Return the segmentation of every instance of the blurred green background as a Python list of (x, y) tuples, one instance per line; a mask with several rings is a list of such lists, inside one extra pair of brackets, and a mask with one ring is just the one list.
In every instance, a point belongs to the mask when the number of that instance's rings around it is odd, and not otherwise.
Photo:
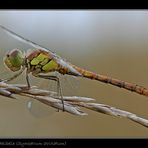
[[(49, 48), (68, 61), (76, 65), (100, 74), (104, 74), (116, 78), (141, 85), (148, 88), (148, 71), (147, 67), (148, 61), (148, 11), (43, 11), (0, 11), (0, 24), (5, 26), (25, 37), (42, 45)], [(18, 100), (13, 100), (0, 96), (0, 137), (72, 137), (82, 137), (84, 138), (89, 137), (93, 138), (112, 137), (120, 138), (135, 137), (148, 137), (148, 129), (127, 119), (113, 117), (87, 110), (88, 116), (79, 117), (67, 113), (59, 112), (40, 117), (33, 116), (28, 110), (26, 106), (29, 99), (17, 96)], [(111, 105), (121, 109), (129, 111), (148, 119), (148, 98), (144, 97), (132, 92), (99, 82), (80, 78), (79, 81), (79, 88), (75, 95), (91, 97), (96, 99), (96, 102)], [(14, 39), (0, 29), (0, 60), (1, 70), (0, 74), (1, 78), (9, 77), (12, 73), (6, 69), (3, 63), (3, 58), (6, 52), (14, 48), (18, 48), (25, 50), (31, 47)], [(32, 82), (39, 86), (43, 86), (43, 81), (35, 78), (31, 77)], [(22, 76), (12, 82), (19, 83), (25, 83), (24, 76)], [(41, 105), (41, 108), (46, 108), (45, 105)]]

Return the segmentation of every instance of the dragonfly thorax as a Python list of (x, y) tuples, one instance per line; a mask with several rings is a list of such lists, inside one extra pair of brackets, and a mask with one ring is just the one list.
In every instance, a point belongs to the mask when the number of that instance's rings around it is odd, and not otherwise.
[(33, 75), (35, 75), (39, 73), (45, 73), (52, 72), (58, 70), (59, 66), (59, 64), (55, 61), (50, 53), (45, 51), (41, 49), (31, 49), (29, 50), (28, 50), (26, 55), (27, 63), (27, 68), (28, 72), (32, 72)]
[(25, 57), (23, 53), (20, 49), (12, 49), (12, 50), (8, 52), (4, 58), (4, 62), (7, 67), (12, 71), (15, 71), (13, 72), (20, 70), (25, 63)]

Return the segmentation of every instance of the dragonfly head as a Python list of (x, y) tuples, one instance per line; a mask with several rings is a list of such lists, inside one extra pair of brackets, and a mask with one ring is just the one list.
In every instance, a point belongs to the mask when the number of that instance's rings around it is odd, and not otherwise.
[(25, 62), (25, 60), (23, 52), (19, 49), (14, 49), (10, 51), (9, 51), (4, 58), (4, 62), (6, 65), (10, 70), (15, 72), (16, 71), (20, 70), (24, 64)]

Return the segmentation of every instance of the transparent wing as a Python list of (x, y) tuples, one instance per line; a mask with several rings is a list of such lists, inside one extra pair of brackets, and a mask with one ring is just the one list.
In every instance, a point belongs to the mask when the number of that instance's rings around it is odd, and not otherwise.
[(48, 50), (45, 46), (44, 48), (43, 46), (36, 43), (27, 39), (20, 35), (5, 27), (1, 25), (0, 24), (0, 28), (7, 32), (8, 34), (17, 40), (23, 42), (32, 46), (33, 47), (38, 48), (42, 48), (40, 49), (44, 50), (48, 52), (51, 52), (53, 55), (53, 53), (49, 48)]
[(62, 94), (62, 95), (66, 96), (70, 96), (77, 95), (79, 88), (80, 84), (78, 83), (80, 82), (77, 77), (68, 75), (62, 75), (58, 73), (57, 72), (57, 76), (59, 79), (61, 84)]
[[(58, 78), (60, 82), (60, 87), (62, 92), (62, 96), (66, 96), (68, 95), (73, 96), (71, 95), (76, 95), (76, 94), (79, 89), (78, 89), (80, 85), (79, 84), (80, 81), (79, 80), (77, 77), (67, 75), (63, 75), (57, 72), (52, 72), (47, 75), (51, 76), (55, 76), (58, 77)], [(56, 81), (44, 79), (42, 78), (36, 78), (32, 77), (33, 79), (32, 78), (31, 80), (31, 84), (37, 85), (40, 88), (47, 90), (53, 91), (53, 92), (57, 93), (58, 86)], [(33, 81), (33, 82), (32, 84), (32, 79)], [(56, 95), (58, 94), (54, 94)]]
[(48, 117), (46, 116), (51, 116), (55, 113), (56, 113), (57, 110), (53, 108), (38, 101), (33, 99), (29, 99), (26, 104), (26, 106), (28, 110), (30, 113), (31, 114), (35, 117), (37, 118)]

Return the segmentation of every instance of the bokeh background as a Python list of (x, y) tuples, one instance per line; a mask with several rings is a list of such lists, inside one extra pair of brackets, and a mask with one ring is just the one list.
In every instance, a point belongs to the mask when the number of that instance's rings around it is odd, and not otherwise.
[[(83, 10), (75, 11), (70, 10), (64, 11), (40, 11), (10, 11), (4, 10), (6, 11), (0, 11), (0, 24), (5, 26), (25, 37), (42, 45), (51, 49), (63, 58), (76, 65), (100, 74), (104, 74), (116, 78), (141, 85), (148, 88), (148, 28), (148, 11), (81, 11)], [(148, 129), (129, 120), (128, 119), (113, 117), (87, 110), (88, 116), (79, 117), (67, 113), (59, 112), (50, 113), (45, 116), (35, 116), (27, 109), (26, 105), (29, 98), (17, 97), (17, 100), (13, 100), (0, 96), (0, 137), (58, 137), (89, 138), (87, 137), (96, 138), (109, 137), (113, 138), (142, 137), (148, 137)], [(74, 95), (91, 97), (96, 99), (96, 102), (111, 105), (121, 109), (129, 111), (148, 119), (148, 99), (145, 97), (132, 92), (99, 82), (80, 78), (79, 80), (79, 88)], [(3, 78), (13, 75), (3, 64), (3, 58), (8, 50), (15, 48), (19, 48), (25, 50), (32, 47), (23, 43), (22, 43), (11, 37), (0, 29), (0, 77)], [(46, 84), (41, 80), (31, 77), (31, 81), (35, 84), (41, 86)], [(44, 109), (48, 112), (49, 107), (37, 103), (38, 109), (37, 111)], [(15, 83), (25, 83), (24, 76), (20, 76), (18, 79), (13, 81)]]

